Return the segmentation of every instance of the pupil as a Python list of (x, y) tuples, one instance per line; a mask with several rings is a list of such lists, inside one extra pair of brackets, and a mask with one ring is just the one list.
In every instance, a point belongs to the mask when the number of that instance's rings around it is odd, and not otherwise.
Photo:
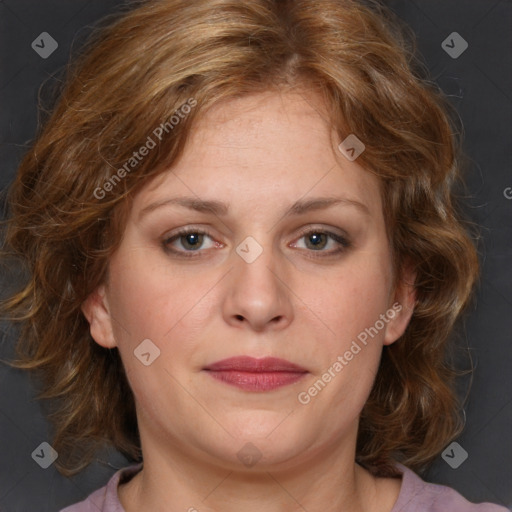
[(322, 244), (322, 237), (325, 235), (321, 234), (313, 234), (309, 236), (310, 243), (311, 241), (314, 247), (317, 247)]
[(200, 237), (198, 234), (194, 233), (190, 233), (190, 234), (185, 235), (186, 244), (192, 246), (192, 248), (197, 248)]

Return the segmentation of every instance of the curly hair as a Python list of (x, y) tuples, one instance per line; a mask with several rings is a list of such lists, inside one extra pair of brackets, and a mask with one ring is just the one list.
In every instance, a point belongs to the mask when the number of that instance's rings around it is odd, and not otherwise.
[[(477, 250), (457, 204), (454, 184), (461, 179), (461, 145), (446, 101), (417, 58), (411, 37), (391, 13), (377, 3), (348, 0), (152, 0), (139, 3), (98, 31), (70, 67), (58, 101), (22, 162), (9, 192), (5, 249), (23, 263), (28, 275), (21, 289), (3, 302), (4, 314), (22, 326), (12, 366), (36, 371), (43, 385), (39, 398), (52, 400), (53, 447), (60, 453), (55, 465), (63, 475), (71, 475), (88, 466), (101, 443), (109, 443), (134, 460), (142, 458), (133, 396), (117, 349), (107, 350), (93, 341), (81, 309), (84, 300), (107, 278), (109, 259), (119, 245), (133, 197), (149, 180), (170, 167), (182, 153), (196, 119), (219, 101), (261, 91), (288, 88), (318, 91), (327, 106), (331, 124), (340, 141), (353, 133), (366, 145), (357, 162), (378, 177), (397, 281), (404, 265), (412, 265), (416, 273), (416, 305), (407, 329), (398, 342), (384, 348), (374, 386), (361, 413), (355, 459), (377, 475), (392, 476), (394, 460), (421, 472), (462, 429), (455, 380), (456, 372), (449, 363), (450, 334), (458, 317), (468, 303), (478, 272)], [(146, 157), (121, 173), (121, 169), (153, 132), (192, 98), (197, 103)]]

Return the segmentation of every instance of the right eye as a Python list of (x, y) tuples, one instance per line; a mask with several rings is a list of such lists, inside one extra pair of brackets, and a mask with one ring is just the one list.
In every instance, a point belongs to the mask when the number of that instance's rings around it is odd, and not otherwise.
[[(204, 243), (205, 237), (211, 238), (211, 235), (206, 231), (194, 228), (185, 228), (176, 232), (170, 236), (166, 236), (162, 243), (163, 246), (166, 253), (171, 253), (180, 257), (198, 257), (202, 254), (199, 252)], [(177, 248), (178, 245), (181, 246), (182, 250)], [(212, 246), (206, 248), (211, 248)]]

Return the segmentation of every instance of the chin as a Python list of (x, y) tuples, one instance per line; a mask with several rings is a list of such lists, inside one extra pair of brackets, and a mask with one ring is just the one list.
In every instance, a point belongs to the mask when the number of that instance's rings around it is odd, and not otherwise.
[[(278, 437), (284, 434), (287, 439), (291, 434), (294, 438), (290, 422), (292, 414), (287, 417), (291, 409), (282, 408), (278, 410), (264, 410), (258, 409), (234, 412), (231, 417), (226, 418), (226, 428), (236, 439), (258, 441), (262, 443), (271, 441), (276, 438), (276, 434), (280, 431)], [(297, 430), (294, 426), (293, 430)]]

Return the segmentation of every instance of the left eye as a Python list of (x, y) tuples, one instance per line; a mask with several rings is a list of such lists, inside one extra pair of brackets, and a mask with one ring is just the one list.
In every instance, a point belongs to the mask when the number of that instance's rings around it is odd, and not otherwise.
[[(304, 239), (306, 240), (306, 249), (311, 249), (315, 252), (324, 252), (330, 254), (339, 252), (349, 247), (350, 245), (347, 239), (340, 235), (331, 232), (319, 230), (312, 230), (302, 234), (299, 240)], [(323, 251), (329, 244), (329, 240), (333, 241), (334, 249)], [(336, 244), (339, 247), (336, 249)]]
[[(164, 251), (187, 257), (196, 257), (201, 255), (197, 252), (201, 249), (208, 249), (220, 244), (213, 241), (211, 236), (208, 232), (199, 230), (182, 230), (163, 241)], [(327, 231), (317, 230), (312, 230), (302, 234), (297, 240), (305, 239), (305, 247), (299, 247), (299, 244), (295, 243), (291, 247), (297, 247), (301, 249), (308, 249), (313, 252), (325, 253), (325, 255), (330, 255), (338, 253), (350, 247), (349, 241), (344, 237), (338, 234)], [(209, 247), (203, 247), (206, 238), (211, 240)], [(328, 250), (323, 250), (329, 246), (329, 240), (332, 247)], [(179, 242), (181, 249), (175, 247)]]

